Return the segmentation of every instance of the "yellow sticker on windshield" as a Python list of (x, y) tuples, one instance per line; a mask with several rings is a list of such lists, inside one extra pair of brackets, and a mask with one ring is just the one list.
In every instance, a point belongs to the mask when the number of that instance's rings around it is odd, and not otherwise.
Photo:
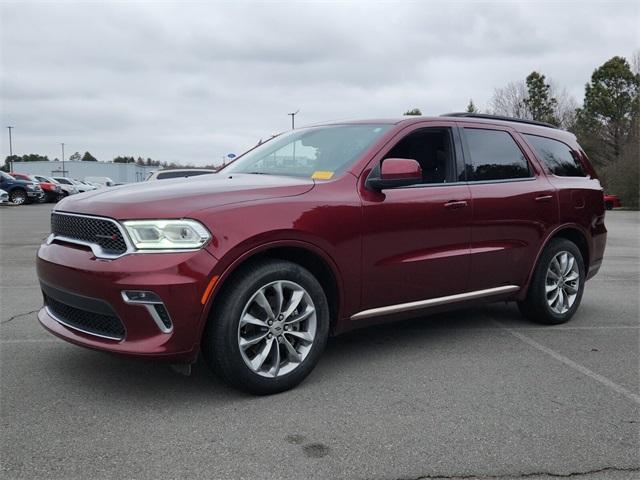
[(334, 173), (335, 172), (329, 171), (316, 171), (312, 174), (311, 178), (314, 179), (323, 180), (327, 180), (331, 179)]

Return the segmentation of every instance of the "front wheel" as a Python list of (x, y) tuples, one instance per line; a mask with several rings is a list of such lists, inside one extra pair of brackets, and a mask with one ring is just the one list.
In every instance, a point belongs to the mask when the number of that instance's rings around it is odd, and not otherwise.
[(535, 322), (545, 324), (560, 324), (569, 321), (578, 308), (584, 291), (585, 275), (584, 261), (581, 252), (573, 242), (559, 237), (550, 241), (540, 257), (530, 284), (527, 297), (524, 301), (518, 303), (519, 309), (524, 316)]
[(27, 201), (27, 196), (25, 191), (18, 188), (12, 190), (9, 196), (10, 202), (16, 205), (21, 205), (26, 203)]
[(224, 381), (237, 388), (255, 394), (271, 394), (291, 389), (302, 381), (314, 368), (326, 344), (329, 328), (329, 312), (327, 300), (323, 290), (316, 278), (305, 268), (292, 262), (277, 260), (267, 260), (239, 270), (229, 281), (217, 299), (203, 336), (202, 349), (206, 361)]

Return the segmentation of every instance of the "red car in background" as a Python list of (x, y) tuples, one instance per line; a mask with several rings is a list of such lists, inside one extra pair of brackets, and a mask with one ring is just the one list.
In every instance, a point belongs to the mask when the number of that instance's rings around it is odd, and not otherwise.
[(618, 196), (617, 195), (609, 194), (605, 194), (604, 197), (605, 207), (607, 210), (611, 210), (615, 208), (620, 208), (622, 207), (621, 202)]
[(316, 365), (329, 335), (377, 323), (485, 302), (515, 301), (525, 317), (542, 324), (561, 324), (572, 318), (580, 304), (586, 281), (597, 273), (603, 261), (606, 238), (603, 192), (595, 173), (573, 134), (542, 123), (470, 114), (440, 116), (338, 123), (298, 129), (274, 138), (248, 152), (215, 174), (130, 185), (64, 198), (51, 213), (51, 233), (37, 252), (37, 271), (45, 303), (37, 318), (47, 330), (71, 343), (114, 353), (191, 364), (201, 351), (211, 368), (232, 386), (258, 394), (276, 393), (298, 385)]
[(56, 182), (52, 181), (43, 181), (43, 178), (32, 175), (20, 173), (12, 173), (11, 174), (14, 178), (22, 180), (31, 181), (39, 184), (43, 191), (45, 195), (44, 200), (47, 202), (56, 202), (60, 200), (63, 196), (62, 191), (60, 187)]

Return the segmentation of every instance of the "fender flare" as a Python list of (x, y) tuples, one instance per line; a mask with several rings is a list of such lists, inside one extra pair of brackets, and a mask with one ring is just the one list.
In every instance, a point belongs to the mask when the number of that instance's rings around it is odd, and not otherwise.
[[(526, 278), (525, 282), (517, 296), (518, 300), (522, 300), (526, 297), (532, 276), (538, 264), (539, 259), (547, 245), (556, 235), (559, 231), (570, 229), (577, 231), (584, 237), (589, 256), (591, 256), (591, 247), (588, 233), (582, 225), (575, 223), (566, 223), (568, 224), (563, 224), (556, 227), (549, 232), (542, 243), (530, 268)], [(589, 264), (584, 266), (588, 271)]]
[[(344, 301), (342, 277), (338, 268), (332, 257), (323, 249), (312, 243), (303, 240), (285, 239), (278, 239), (255, 246), (244, 251), (239, 255), (235, 256), (223, 269), (219, 276), (204, 305), (198, 327), (198, 340), (200, 340), (205, 326), (216, 298), (219, 293), (230, 276), (243, 264), (247, 261), (263, 252), (276, 248), (289, 247), (307, 250), (319, 256), (328, 266), (335, 280), (338, 297), (338, 318), (335, 320), (339, 320), (340, 314), (339, 312), (343, 311), (343, 301)], [(208, 274), (209, 281), (213, 278), (215, 269)], [(224, 263), (224, 257), (219, 261)]]

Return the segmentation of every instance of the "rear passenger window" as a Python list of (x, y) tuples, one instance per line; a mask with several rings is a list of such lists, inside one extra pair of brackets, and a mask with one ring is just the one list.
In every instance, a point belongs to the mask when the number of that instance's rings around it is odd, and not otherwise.
[(537, 155), (546, 165), (553, 174), (560, 176), (586, 176), (581, 164), (577, 159), (575, 152), (562, 142), (548, 138), (534, 135), (525, 134), (526, 139), (533, 147)]
[(531, 177), (528, 163), (524, 155), (509, 133), (504, 131), (469, 128), (465, 128), (464, 132), (472, 164), (466, 166), (468, 181), (481, 181), (515, 179)]

